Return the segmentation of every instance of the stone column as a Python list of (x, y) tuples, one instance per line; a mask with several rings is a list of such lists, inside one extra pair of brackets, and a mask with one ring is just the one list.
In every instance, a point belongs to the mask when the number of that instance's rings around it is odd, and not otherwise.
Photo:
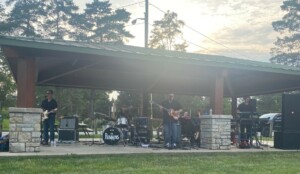
[(42, 111), (42, 109), (36, 108), (16, 108), (13, 107), (9, 108), (10, 123), (9, 130), (9, 150), (11, 153), (24, 152), (39, 152), (40, 150), (40, 123), (41, 119), (40, 115)]
[(201, 135), (200, 139), (201, 143), (201, 147), (204, 148), (214, 150), (230, 150), (231, 140), (230, 141), (231, 126), (231, 122), (232, 116), (230, 115), (204, 115), (200, 116), (200, 131), (201, 131), (200, 135)]

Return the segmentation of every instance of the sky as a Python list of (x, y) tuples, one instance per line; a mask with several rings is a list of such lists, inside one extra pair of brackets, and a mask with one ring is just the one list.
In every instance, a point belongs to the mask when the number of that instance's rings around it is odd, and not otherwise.
[[(169, 10), (178, 14), (178, 19), (184, 21), (186, 25), (193, 29), (193, 31), (187, 27), (182, 28), (183, 38), (190, 43), (187, 52), (217, 55), (268, 62), (270, 57), (270, 48), (274, 47), (274, 43), (279, 34), (273, 30), (272, 23), (274, 21), (280, 20), (285, 13), (280, 10), (283, 0), (149, 0), (149, 35), (150, 37), (153, 21), (162, 19), (165, 12)], [(144, 1), (138, 0), (110, 0), (113, 9), (124, 8), (131, 13), (132, 20), (138, 18), (144, 18), (145, 5)], [(139, 19), (136, 25), (129, 23), (126, 29), (132, 33), (136, 38), (130, 40), (126, 44), (130, 45), (144, 47), (144, 21)], [(91, 2), (91, 0), (75, 0), (76, 4), (83, 8), (86, 2)]]

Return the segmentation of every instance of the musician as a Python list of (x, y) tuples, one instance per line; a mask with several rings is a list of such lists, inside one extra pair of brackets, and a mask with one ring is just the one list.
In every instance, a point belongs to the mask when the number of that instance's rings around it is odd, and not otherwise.
[(182, 112), (182, 108), (180, 104), (180, 103), (175, 100), (174, 99), (174, 94), (170, 93), (172, 94), (169, 94), (168, 99), (162, 102), (160, 109), (161, 109), (163, 117), (164, 137), (165, 147), (168, 148), (176, 148), (180, 140), (177, 138), (179, 137), (177, 133), (178, 133), (178, 123), (179, 125), (178, 119), (174, 118), (177, 116)]
[(119, 118), (125, 117), (127, 119), (128, 123), (128, 125), (131, 120), (132, 119), (130, 115), (130, 108), (126, 105), (122, 105), (122, 107), (121, 107), (117, 116), (117, 120)]
[[(250, 102), (251, 99), (250, 96), (245, 96), (244, 98), (243, 96), (244, 102), (240, 104), (239, 105), (237, 109), (237, 113), (239, 116), (241, 120), (240, 123), (240, 128), (241, 136), (240, 138), (245, 140), (245, 139), (249, 140), (251, 131), (251, 124), (243, 119), (250, 119), (251, 114), (253, 114), (253, 108)], [(247, 118), (244, 118), (245, 117)]]
[(47, 98), (42, 101), (41, 107), (43, 110), (44, 111), (48, 110), (48, 119), (45, 119), (43, 123), (44, 133), (44, 141), (41, 143), (44, 145), (48, 145), (49, 135), (49, 127), (50, 129), (50, 142), (54, 142), (55, 136), (54, 131), (55, 121), (55, 117), (57, 110), (57, 103), (55, 99), (53, 99), (53, 90), (47, 90), (46, 94), (47, 96)]
[(253, 108), (251, 104), (250, 105), (250, 100), (251, 100), (250, 96), (245, 96), (244, 98), (243, 96), (244, 102), (239, 105), (237, 109), (237, 113), (242, 112), (253, 112)]

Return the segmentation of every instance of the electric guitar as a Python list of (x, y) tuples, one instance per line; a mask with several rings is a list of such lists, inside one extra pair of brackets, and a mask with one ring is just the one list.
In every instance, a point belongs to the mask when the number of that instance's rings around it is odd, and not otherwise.
[(179, 112), (173, 109), (168, 109), (157, 103), (152, 100), (150, 100), (150, 104), (154, 104), (163, 109), (167, 111), (170, 117), (171, 116), (173, 119), (178, 120), (180, 118), (180, 114), (182, 111)]
[(48, 119), (48, 115), (51, 113), (54, 113), (54, 111), (52, 111), (48, 112), (48, 110), (44, 110), (46, 111), (42, 112), (42, 121), (43, 121), (47, 119)]

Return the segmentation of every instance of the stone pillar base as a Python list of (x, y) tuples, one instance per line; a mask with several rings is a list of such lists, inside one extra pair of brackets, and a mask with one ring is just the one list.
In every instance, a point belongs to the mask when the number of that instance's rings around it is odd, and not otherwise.
[(231, 140), (230, 131), (231, 133), (231, 122), (232, 116), (230, 115), (202, 115), (204, 116), (200, 116), (200, 123), (201, 135), (200, 139), (201, 143), (201, 147), (204, 148), (214, 150), (230, 150)]
[(40, 127), (41, 127), (40, 123), (41, 119), (40, 115), (42, 111), (41, 109), (37, 108), (16, 108), (13, 107), (9, 108), (10, 123), (9, 130), (9, 152), (13, 153), (24, 152), (39, 152), (40, 150)]

